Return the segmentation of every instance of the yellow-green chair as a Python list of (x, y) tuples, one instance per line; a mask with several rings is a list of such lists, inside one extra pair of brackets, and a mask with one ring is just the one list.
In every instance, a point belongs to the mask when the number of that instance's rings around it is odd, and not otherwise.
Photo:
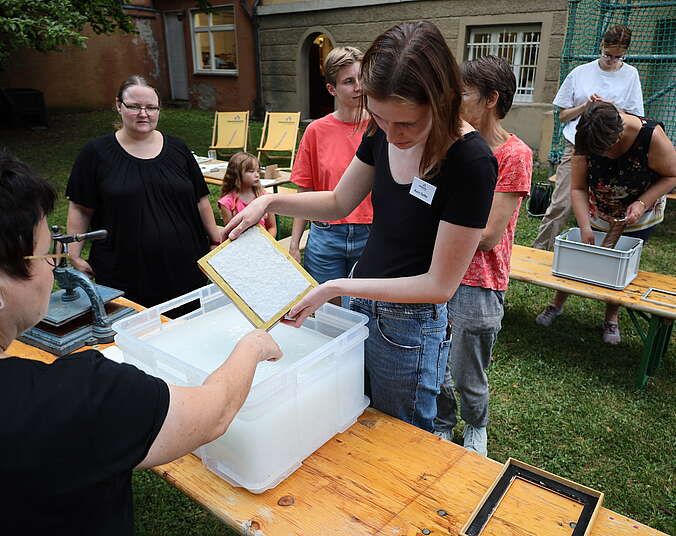
[[(261, 159), (261, 153), (263, 153), (270, 159), (290, 159), (289, 167), (279, 169), (289, 170), (292, 168), (295, 156), (296, 147), (300, 118), (300, 112), (283, 113), (277, 112), (266, 112), (261, 138), (261, 145), (258, 149), (258, 158)], [(281, 155), (277, 153), (290, 153), (290, 155)], [(270, 152), (274, 152), (271, 156)]]
[(225, 151), (229, 154), (233, 154), (238, 151), (247, 151), (248, 134), (249, 112), (215, 112), (211, 149), (215, 149), (218, 151)]

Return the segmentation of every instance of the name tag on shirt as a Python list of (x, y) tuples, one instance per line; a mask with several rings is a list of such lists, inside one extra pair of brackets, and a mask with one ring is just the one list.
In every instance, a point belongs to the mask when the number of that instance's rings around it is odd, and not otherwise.
[(416, 176), (413, 179), (409, 193), (413, 196), (430, 205), (434, 197), (437, 187), (423, 180)]

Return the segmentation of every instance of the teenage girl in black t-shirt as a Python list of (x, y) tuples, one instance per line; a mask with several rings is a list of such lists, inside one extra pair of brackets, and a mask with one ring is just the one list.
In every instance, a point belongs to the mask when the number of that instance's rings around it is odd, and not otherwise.
[(488, 217), (498, 166), (487, 144), (470, 125), (460, 119), (461, 81), (456, 63), (439, 30), (430, 22), (398, 24), (378, 37), (363, 57), (361, 76), (363, 90), (362, 107), (369, 110), (372, 121), (355, 156), (334, 192), (312, 192), (295, 195), (270, 195), (259, 198), (230, 222), (225, 231), (232, 240), (258, 221), (265, 211), (325, 221), (339, 219), (350, 213), (370, 191), (375, 212), (370, 238), (351, 278), (328, 281), (307, 294), (289, 313), (297, 327), (324, 302), (336, 296), (351, 296), (350, 307), (368, 315), (370, 335), (365, 345), (367, 388), (373, 407), (432, 432), (438, 391), (448, 353), (446, 302), (454, 293), (471, 260)]

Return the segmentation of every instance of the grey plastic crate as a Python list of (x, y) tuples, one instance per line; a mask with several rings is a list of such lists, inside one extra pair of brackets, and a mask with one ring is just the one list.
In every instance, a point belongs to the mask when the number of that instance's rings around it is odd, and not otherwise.
[[(621, 236), (614, 249), (582, 243), (580, 237), (580, 229), (575, 227), (568, 230), (555, 239), (552, 274), (559, 276), (618, 290), (624, 289), (636, 276), (638, 272), (643, 241), (637, 238)], [(606, 234), (602, 232), (594, 231), (595, 244), (601, 244)]]

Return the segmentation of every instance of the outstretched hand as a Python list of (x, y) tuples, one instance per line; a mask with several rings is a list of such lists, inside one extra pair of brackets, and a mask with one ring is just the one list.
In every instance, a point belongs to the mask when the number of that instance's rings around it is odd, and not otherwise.
[(308, 316), (315, 312), (319, 307), (335, 296), (329, 290), (325, 283), (309, 291), (297, 304), (292, 307), (287, 315), (282, 319), (282, 323), (295, 327), (300, 327)]
[(635, 201), (628, 207), (626, 212), (625, 219), (627, 225), (631, 225), (637, 222), (641, 217), (644, 213), (646, 209), (645, 205), (638, 201)]
[(612, 103), (612, 101), (605, 98), (595, 93), (589, 97), (588, 101), (591, 102), (603, 102)]
[(270, 334), (259, 328), (248, 333), (242, 337), (241, 342), (245, 343), (249, 343), (255, 346), (258, 351), (258, 361), (272, 361), (270, 362), (278, 361), (283, 355), (280, 348)]
[(234, 240), (238, 238), (242, 233), (259, 222), (263, 217), (267, 210), (266, 195), (255, 199), (242, 211), (234, 215), (225, 227), (222, 236), (223, 241), (227, 239)]
[(595, 245), (595, 238), (592, 229), (588, 227), (586, 228), (581, 228), (580, 230), (580, 234), (581, 242), (585, 244)]
[(289, 246), (289, 253), (290, 255), (294, 260), (300, 264), (301, 262), (301, 258), (300, 249)]

